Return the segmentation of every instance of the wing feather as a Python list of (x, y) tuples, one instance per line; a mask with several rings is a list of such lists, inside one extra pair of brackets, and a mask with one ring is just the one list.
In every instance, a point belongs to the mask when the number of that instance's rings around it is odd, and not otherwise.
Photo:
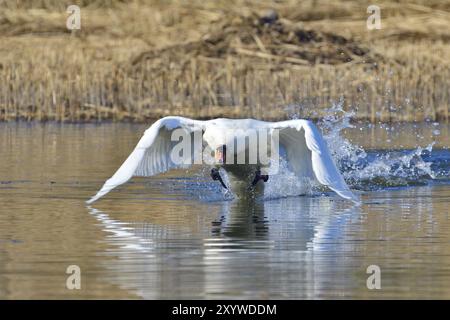
[(338, 170), (333, 160), (326, 143), (318, 129), (310, 120), (294, 120), (284, 121), (272, 124), (272, 128), (280, 129), (280, 142), (287, 152), (287, 159), (293, 170), (299, 177), (307, 177), (311, 178), (315, 177), (319, 183), (325, 185), (342, 197), (353, 201), (359, 204), (359, 199), (351, 191)]
[(174, 129), (182, 128), (193, 134), (193, 131), (202, 130), (204, 126), (203, 121), (199, 121), (181, 117), (166, 117), (157, 121), (148, 129), (145, 132), (133, 151), (112, 177), (105, 182), (103, 186), (97, 194), (87, 201), (88, 204), (92, 203), (109, 192), (116, 187), (126, 182), (133, 176), (152, 176), (167, 171), (172, 168), (179, 166), (172, 161), (170, 157), (170, 152), (175, 142), (171, 142), (171, 134)]

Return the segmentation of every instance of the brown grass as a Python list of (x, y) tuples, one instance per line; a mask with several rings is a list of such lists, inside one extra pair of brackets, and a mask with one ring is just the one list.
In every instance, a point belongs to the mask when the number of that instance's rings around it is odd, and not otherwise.
[[(343, 98), (347, 109), (355, 109), (357, 119), (368, 119), (372, 121), (418, 121), (426, 119), (449, 121), (450, 80), (450, 4), (437, 1), (417, 1), (413, 4), (389, 1), (380, 1), (383, 30), (368, 31), (365, 26), (367, 5), (357, 1), (281, 1), (274, 3), (266, 1), (118, 1), (114, 0), (70, 1), (82, 5), (82, 30), (71, 33), (65, 29), (66, 3), (57, 0), (27, 1), (0, 0), (0, 106), (0, 121), (16, 120), (100, 121), (106, 119), (139, 121), (171, 114), (203, 118), (222, 116), (279, 119), (293, 115), (314, 118), (321, 117), (331, 104)], [(280, 18), (273, 23), (261, 23), (260, 19), (268, 8), (275, 9)]]

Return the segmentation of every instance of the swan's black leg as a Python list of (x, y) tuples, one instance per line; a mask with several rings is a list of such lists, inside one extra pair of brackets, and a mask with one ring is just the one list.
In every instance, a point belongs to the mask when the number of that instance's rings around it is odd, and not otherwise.
[(216, 180), (220, 180), (219, 181), (224, 188), (227, 189), (228, 189), (224, 182), (223, 181), (220, 175), (220, 173), (218, 169), (217, 168), (213, 168), (212, 170), (211, 168), (211, 176), (214, 181)]
[(259, 170), (258, 169), (255, 173), (255, 177), (252, 183), (252, 186), (255, 186), (259, 180), (264, 180), (262, 181), (267, 182), (269, 178), (269, 176), (267, 175), (261, 175), (261, 171)]

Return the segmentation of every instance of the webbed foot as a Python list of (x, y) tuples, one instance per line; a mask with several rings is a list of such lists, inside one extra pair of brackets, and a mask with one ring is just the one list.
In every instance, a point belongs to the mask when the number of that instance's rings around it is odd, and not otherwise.
[(225, 189), (228, 189), (224, 182), (223, 181), (220, 174), (219, 169), (215, 168), (211, 169), (211, 176), (214, 181), (218, 180)]
[(267, 182), (269, 178), (269, 176), (267, 175), (261, 175), (261, 171), (259, 170), (258, 169), (255, 173), (255, 177), (252, 183), (252, 186), (255, 186), (258, 182), (260, 180), (264, 180), (262, 181)]

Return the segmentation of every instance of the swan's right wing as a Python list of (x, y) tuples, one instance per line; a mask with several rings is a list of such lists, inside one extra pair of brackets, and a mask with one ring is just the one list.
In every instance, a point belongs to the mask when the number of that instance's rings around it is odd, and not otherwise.
[(327, 186), (343, 198), (358, 202), (359, 200), (351, 191), (340, 174), (332, 158), (327, 145), (321, 134), (317, 128), (310, 120), (294, 120), (284, 121), (271, 124), (271, 129), (279, 129), (279, 138), (280, 144), (286, 151), (287, 155), (287, 159), (294, 172), (300, 177), (316, 178), (319, 183)]
[[(116, 187), (126, 182), (133, 176), (151, 176), (168, 171), (170, 169), (178, 167), (186, 167), (186, 163), (175, 163), (171, 157), (171, 153), (174, 146), (178, 141), (173, 142), (171, 138), (173, 130), (180, 128), (184, 130), (190, 135), (203, 130), (205, 122), (181, 117), (166, 117), (157, 121), (148, 129), (147, 129), (135, 148), (125, 161), (112, 177), (108, 179), (98, 193), (86, 202), (89, 204), (97, 200)], [(189, 163), (193, 164), (193, 159), (191, 158)]]

